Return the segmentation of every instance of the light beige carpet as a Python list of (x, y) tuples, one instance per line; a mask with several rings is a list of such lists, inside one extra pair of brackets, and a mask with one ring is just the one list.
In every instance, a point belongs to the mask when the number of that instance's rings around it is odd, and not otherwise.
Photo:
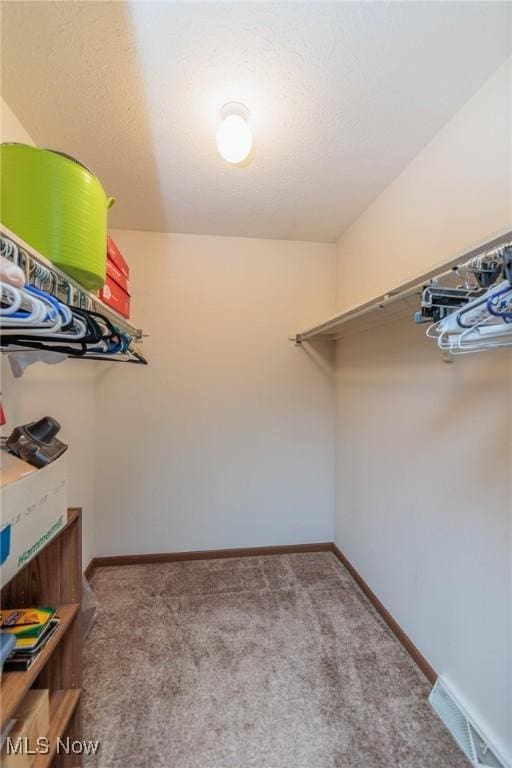
[(98, 569), (92, 583), (99, 602), (98, 619), (85, 646), (84, 695), (84, 736), (102, 741), (99, 755), (86, 763), (97, 768), (414, 768), (463, 768), (469, 764), (428, 706), (429, 684), (332, 553), (319, 553)]

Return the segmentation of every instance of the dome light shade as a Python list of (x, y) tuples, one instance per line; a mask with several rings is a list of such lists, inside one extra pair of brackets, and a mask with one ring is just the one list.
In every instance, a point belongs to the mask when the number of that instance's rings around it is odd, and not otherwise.
[(251, 151), (253, 143), (252, 134), (249, 126), (247, 122), (248, 111), (242, 104), (236, 103), (231, 103), (224, 106), (221, 111), (221, 122), (218, 128), (216, 138), (218, 150), (223, 159), (232, 164), (238, 164), (242, 162), (247, 158)]

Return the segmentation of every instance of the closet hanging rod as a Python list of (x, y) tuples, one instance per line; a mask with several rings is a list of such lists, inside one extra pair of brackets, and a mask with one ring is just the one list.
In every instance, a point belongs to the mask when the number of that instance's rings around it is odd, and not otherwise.
[(380, 297), (358, 307), (333, 317), (326, 321), (312, 328), (298, 334), (291, 339), (299, 344), (308, 339), (320, 335), (328, 335), (330, 330), (334, 332), (342, 324), (354, 320), (362, 318), (372, 312), (385, 309), (396, 302), (407, 298), (415, 293), (419, 290), (419, 286), (415, 283), (409, 290), (394, 292), (394, 290), (380, 296)]
[[(390, 320), (399, 318), (398, 314), (391, 315), (384, 311), (401, 301), (406, 301), (412, 296), (421, 293), (426, 283), (432, 280), (442, 280), (454, 276), (454, 268), (485, 252), (495, 249), (512, 239), (512, 230), (506, 229), (492, 238), (476, 246), (469, 251), (447, 262), (400, 285), (393, 289), (349, 310), (336, 315), (316, 325), (289, 337), (295, 344), (300, 346), (304, 341), (320, 336), (324, 336), (332, 340), (341, 337), (343, 330), (347, 330), (347, 324), (374, 314), (374, 319), (371, 325), (379, 326), (384, 317)], [(408, 305), (402, 309), (401, 316), (406, 316), (409, 310), (414, 311)], [(355, 330), (365, 330), (367, 327)]]
[(142, 329), (136, 328), (125, 318), (116, 311), (101, 301), (98, 296), (89, 291), (51, 262), (13, 232), (0, 223), (0, 238), (14, 244), (16, 248), (3, 254), (13, 262), (18, 263), (16, 259), (16, 249), (21, 257), (20, 267), (24, 270), (27, 282), (30, 282), (30, 277), (34, 265), (40, 265), (56, 276), (61, 295), (56, 297), (62, 300), (64, 295), (66, 296), (65, 303), (72, 307), (81, 308), (93, 311), (97, 311), (107, 316), (115, 325), (138, 341), (142, 340), (143, 336), (147, 336)]

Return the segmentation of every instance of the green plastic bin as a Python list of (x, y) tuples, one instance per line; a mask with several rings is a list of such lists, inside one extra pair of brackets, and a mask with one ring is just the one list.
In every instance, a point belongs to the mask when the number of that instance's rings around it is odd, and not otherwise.
[(113, 197), (108, 199), (100, 182), (95, 175), (74, 159), (64, 154), (23, 144), (5, 143), (0, 146), (1, 191), (0, 196), (0, 222), (7, 227), (86, 288), (93, 291), (103, 286), (106, 276), (107, 220), (107, 211), (114, 201)]

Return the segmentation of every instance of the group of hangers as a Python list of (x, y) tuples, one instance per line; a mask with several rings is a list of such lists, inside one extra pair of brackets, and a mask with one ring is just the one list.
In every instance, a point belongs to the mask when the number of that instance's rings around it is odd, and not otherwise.
[[(23, 350), (44, 351), (81, 359), (92, 359), (147, 364), (133, 337), (117, 326), (104, 314), (95, 310), (82, 308), (66, 303), (38, 285), (25, 283), (24, 271), (4, 257), (6, 252), (13, 245), (2, 239), (0, 243), (0, 346), (5, 350), (11, 352)], [(39, 274), (31, 274), (31, 281), (46, 285), (54, 279), (50, 271), (41, 265), (36, 265)]]
[(452, 355), (457, 355), (512, 346), (512, 243), (474, 258), (454, 269), (455, 273), (464, 280), (463, 284), (454, 288), (439, 287), (435, 283), (425, 287), (422, 296), (422, 308), (418, 316), (419, 323), (434, 319), (436, 321), (427, 328), (427, 336), (436, 339), (439, 348)]

